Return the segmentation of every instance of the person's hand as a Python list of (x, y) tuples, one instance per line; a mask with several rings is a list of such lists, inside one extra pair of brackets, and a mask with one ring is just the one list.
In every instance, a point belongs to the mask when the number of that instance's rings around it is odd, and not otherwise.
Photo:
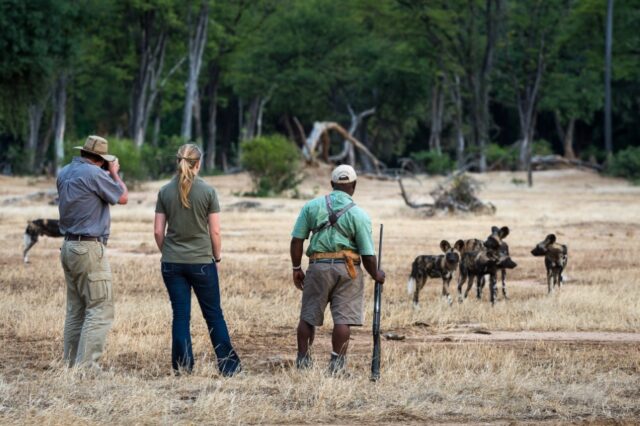
[(109, 173), (113, 176), (117, 175), (120, 169), (120, 167), (118, 159), (116, 158), (114, 161), (108, 162), (108, 169)]
[(374, 279), (377, 283), (384, 284), (386, 276), (384, 271), (382, 270), (378, 270)]
[(303, 290), (304, 284), (305, 272), (301, 269), (296, 269), (298, 270), (293, 270), (293, 280), (294, 284), (299, 290)]

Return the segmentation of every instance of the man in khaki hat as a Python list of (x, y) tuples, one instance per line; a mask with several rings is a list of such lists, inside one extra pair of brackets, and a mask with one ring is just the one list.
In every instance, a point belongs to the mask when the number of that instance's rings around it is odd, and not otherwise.
[[(298, 217), (293, 230), (290, 251), (292, 263), (294, 285), (303, 292), (301, 312), (297, 333), (298, 351), (296, 365), (299, 369), (309, 368), (312, 364), (309, 350), (315, 335), (315, 327), (323, 324), (325, 307), (330, 303), (334, 326), (332, 337), (332, 349), (329, 371), (332, 375), (344, 373), (351, 326), (361, 326), (364, 318), (364, 283), (360, 262), (375, 281), (383, 283), (386, 277), (382, 269), (378, 271), (371, 230), (371, 221), (368, 215), (352, 201), (357, 181), (356, 171), (350, 166), (342, 164), (333, 170), (331, 180), (333, 191), (329, 194), (310, 201), (304, 206)], [(309, 258), (309, 267), (305, 276), (301, 263), (304, 241), (311, 234), (310, 242), (306, 253)]]
[(108, 143), (106, 139), (96, 136), (89, 136), (82, 147), (74, 147), (80, 150), (80, 157), (76, 157), (60, 171), (57, 181), (59, 200), (60, 230), (65, 236), (61, 251), (61, 261), (65, 276), (67, 291), (67, 301), (64, 331), (64, 361), (70, 366), (98, 367), (97, 363), (101, 356), (107, 334), (113, 321), (114, 313), (111, 270), (106, 255), (106, 246), (110, 231), (110, 216), (109, 205), (126, 204), (128, 200), (128, 189), (117, 173), (120, 167), (116, 157), (108, 154)]

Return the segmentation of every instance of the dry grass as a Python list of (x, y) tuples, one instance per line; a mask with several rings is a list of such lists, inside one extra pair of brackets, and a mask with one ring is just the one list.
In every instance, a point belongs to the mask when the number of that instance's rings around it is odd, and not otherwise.
[[(223, 260), (221, 274), (224, 312), (247, 373), (232, 379), (219, 378), (211, 360), (212, 352), (198, 307), (194, 305), (192, 330), (197, 363), (194, 375), (175, 379), (170, 373), (170, 306), (161, 278), (151, 230), (156, 191), (163, 182), (146, 183), (127, 206), (113, 208), (112, 238), (109, 249), (116, 296), (116, 318), (103, 361), (105, 374), (87, 377), (61, 367), (64, 284), (58, 257), (59, 240), (43, 238), (31, 252), (31, 265), (22, 265), (20, 247), (26, 219), (58, 216), (55, 206), (28, 204), (1, 206), (2, 199), (52, 187), (52, 181), (0, 178), (0, 423), (341, 423), (404, 422), (609, 421), (636, 422), (640, 419), (640, 342), (640, 244), (640, 188), (585, 172), (565, 171), (537, 173), (534, 189), (515, 186), (511, 180), (518, 174), (500, 173), (477, 177), (486, 184), (480, 197), (497, 205), (497, 216), (424, 217), (404, 206), (395, 183), (362, 179), (355, 200), (371, 214), (376, 240), (378, 223), (385, 223), (384, 267), (388, 277), (383, 300), (383, 328), (408, 336), (404, 342), (383, 341), (383, 379), (375, 385), (368, 382), (370, 355), (370, 322), (354, 332), (349, 363), (354, 376), (346, 381), (323, 376), (329, 348), (330, 322), (319, 330), (315, 352), (317, 369), (303, 375), (292, 369), (300, 293), (291, 285), (288, 255), (289, 231), (304, 200), (265, 199), (262, 211), (236, 211), (223, 214)], [(417, 254), (437, 253), (439, 240), (487, 236), (491, 225), (508, 225), (512, 231), (507, 241), (518, 267), (508, 278), (510, 300), (491, 307), (487, 301), (470, 300), (450, 307), (440, 299), (441, 282), (430, 281), (421, 296), (422, 308), (414, 311), (405, 290), (411, 262)], [(569, 247), (568, 281), (562, 291), (547, 297), (543, 261), (528, 254), (532, 247), (552, 231)], [(565, 340), (492, 340), (492, 336), (456, 343), (456, 335), (477, 328), (512, 331), (522, 337), (533, 331), (554, 331)], [(223, 207), (242, 200), (233, 195), (249, 185), (247, 176), (209, 178), (218, 189)], [(301, 189), (308, 196), (323, 192), (328, 173), (314, 171)], [(436, 181), (404, 182), (413, 199), (430, 192)], [(597, 336), (586, 341), (570, 341), (579, 331), (617, 332), (617, 343)]]

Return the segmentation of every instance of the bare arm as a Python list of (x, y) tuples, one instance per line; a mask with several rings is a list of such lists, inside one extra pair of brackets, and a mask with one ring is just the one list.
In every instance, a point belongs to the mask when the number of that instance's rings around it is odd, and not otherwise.
[(370, 256), (366, 256), (362, 255), (362, 262), (365, 269), (373, 279), (381, 284), (383, 284), (385, 280), (385, 274), (383, 270), (378, 270), (377, 263), (377, 257), (374, 255)]
[(166, 222), (166, 215), (163, 213), (156, 213), (154, 220), (154, 237), (157, 245), (160, 251), (162, 251), (163, 244), (165, 236)]
[(290, 255), (292, 263), (292, 267), (300, 267), (299, 269), (293, 269), (293, 278), (294, 284), (298, 289), (302, 290), (304, 283), (305, 274), (301, 267), (302, 255), (303, 253), (304, 240), (295, 237), (291, 239), (290, 248)]
[(122, 180), (118, 174), (120, 167), (118, 160), (117, 159), (108, 163), (108, 169), (111, 176), (113, 180), (117, 182), (123, 190), (123, 193), (119, 199), (117, 203), (122, 205), (127, 204), (128, 200), (128, 189), (126, 185)]
[(221, 245), (220, 222), (219, 213), (210, 213), (208, 216), (209, 233), (211, 241), (212, 246), (212, 250), (214, 259), (221, 259)]

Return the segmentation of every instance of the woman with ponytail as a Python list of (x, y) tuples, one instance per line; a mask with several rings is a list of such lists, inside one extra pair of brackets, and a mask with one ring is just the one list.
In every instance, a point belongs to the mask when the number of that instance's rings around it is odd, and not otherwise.
[(231, 376), (240, 371), (240, 359), (233, 349), (221, 307), (217, 265), (221, 260), (221, 246), (219, 212), (220, 208), (215, 190), (199, 177), (202, 153), (197, 145), (187, 144), (180, 147), (177, 154), (177, 173), (171, 181), (160, 189), (157, 200), (154, 227), (155, 240), (162, 254), (161, 262), (162, 276), (170, 297), (173, 313), (172, 338), (172, 367), (177, 372), (191, 372), (194, 364), (190, 332), (191, 288), (193, 288), (207, 324), (212, 344), (218, 360), (218, 367), (222, 375)]

